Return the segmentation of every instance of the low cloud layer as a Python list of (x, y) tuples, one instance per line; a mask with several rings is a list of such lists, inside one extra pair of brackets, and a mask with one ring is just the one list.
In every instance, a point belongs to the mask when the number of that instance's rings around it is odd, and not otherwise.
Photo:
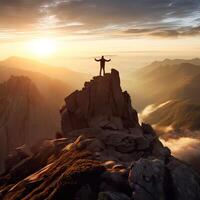
[(170, 103), (172, 101), (168, 100), (170, 101), (167, 101), (158, 105), (154, 104), (151, 104), (145, 107), (143, 111), (139, 114), (140, 121), (142, 121), (152, 113), (159, 109), (160, 108), (161, 108)]
[(170, 138), (166, 140), (161, 139), (161, 140), (163, 144), (171, 149), (173, 155), (183, 161), (191, 165), (200, 172), (200, 139), (188, 137), (181, 137), (177, 139), (172, 139)]
[(0, 3), (0, 27), (1, 31), (12, 31), (16, 32), (46, 30), (56, 31), (62, 34), (70, 33), (77, 34), (106, 34), (118, 36), (135, 36), (146, 35), (162, 37), (171, 37), (197, 35), (200, 33), (200, 0), (138, 0), (134, 1), (130, 0), (78, 0), (25, 0), (2, 0)]

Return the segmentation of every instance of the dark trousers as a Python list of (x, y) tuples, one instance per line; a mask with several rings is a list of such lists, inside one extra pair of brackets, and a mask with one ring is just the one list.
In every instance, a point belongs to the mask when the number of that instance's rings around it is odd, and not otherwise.
[(103, 75), (105, 75), (105, 67), (100, 67), (100, 77), (102, 73), (102, 69), (103, 71)]

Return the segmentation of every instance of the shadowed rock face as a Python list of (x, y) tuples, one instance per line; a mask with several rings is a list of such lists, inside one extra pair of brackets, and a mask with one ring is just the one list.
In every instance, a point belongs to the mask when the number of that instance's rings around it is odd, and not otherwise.
[[(0, 163), (9, 152), (14, 149), (24, 144), (31, 145), (41, 139), (49, 138), (53, 138), (54, 132), (51, 131), (55, 129), (55, 124), (53, 123), (53, 119), (52, 114), (44, 99), (40, 93), (37, 88), (29, 78), (21, 76), (20, 77), (12, 76), (9, 80), (1, 84), (0, 85)], [(3, 168), (3, 163), (0, 167), (0, 173)]]
[(200, 196), (200, 185), (199, 187), (200, 180), (200, 176), (190, 167), (182, 163), (178, 160), (171, 156), (168, 161), (164, 163), (164, 162), (159, 159), (141, 159), (137, 161), (132, 165), (129, 175), (129, 183), (133, 191), (133, 199), (136, 200), (179, 200), (187, 200), (189, 199), (198, 200)]
[(62, 122), (62, 129), (65, 135), (70, 131), (88, 127), (93, 128), (101, 127), (101, 128), (117, 130), (127, 128), (132, 128), (138, 125), (138, 119), (137, 112), (132, 108), (130, 96), (127, 92), (122, 92), (120, 85), (120, 80), (118, 71), (112, 69), (111, 73), (107, 74), (103, 76), (94, 77), (90, 82), (86, 82), (83, 89), (80, 91), (76, 91), (69, 96), (65, 100), (65, 104), (61, 110)]

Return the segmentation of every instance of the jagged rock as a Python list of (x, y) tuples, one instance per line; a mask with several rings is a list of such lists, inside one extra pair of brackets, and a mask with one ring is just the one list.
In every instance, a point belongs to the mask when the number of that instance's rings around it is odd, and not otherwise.
[(121, 134), (120, 134), (116, 132), (117, 133), (110, 134), (106, 137), (105, 142), (108, 145), (113, 146), (116, 150), (117, 151), (124, 153), (129, 153), (135, 150), (136, 149), (135, 145), (135, 141), (134, 138), (129, 135)]
[(185, 165), (176, 159), (172, 158), (167, 167), (170, 173), (170, 175), (173, 181), (172, 187), (173, 189), (174, 199), (179, 200), (189, 200), (187, 199), (194, 200), (198, 200), (200, 197), (200, 177), (198, 173), (193, 170), (190, 166)]
[(158, 159), (153, 160), (147, 159), (141, 159), (138, 161), (133, 163), (129, 175), (129, 183), (133, 191), (133, 200), (147, 200), (152, 199), (159, 200), (161, 199), (166, 200), (170, 199), (179, 200), (188, 200), (186, 199), (194, 200), (198, 200), (200, 196), (200, 176), (193, 170), (189, 167), (177, 160), (172, 157), (168, 160), (168, 163)]
[(126, 167), (120, 164), (116, 164), (118, 165), (115, 165), (111, 168), (114, 170), (119, 170), (126, 169)]
[(142, 123), (141, 127), (143, 131), (143, 133), (149, 135), (156, 136), (156, 134), (152, 127), (151, 126), (151, 125), (143, 123)]
[(129, 165), (132, 160), (151, 155), (158, 154), (163, 147), (162, 145), (155, 147), (156, 142), (158, 139), (151, 126), (144, 124), (141, 127), (138, 122), (137, 112), (132, 107), (130, 98), (127, 92), (122, 92), (120, 85), (119, 73), (113, 69), (110, 74), (107, 74), (103, 77), (94, 77), (94, 79), (86, 83), (84, 87), (81, 91), (76, 91), (70, 95), (65, 100), (66, 104), (61, 110), (61, 119), (63, 133), (69, 137), (76, 137), (83, 136), (81, 140), (77, 142), (75, 146), (72, 144), (67, 147), (72, 148), (86, 149), (95, 152), (96, 158), (100, 159), (104, 161), (110, 160), (114, 160), (123, 164)]
[(9, 153), (5, 160), (5, 171), (8, 171), (9, 170), (18, 163), (22, 160), (32, 155), (32, 153), (29, 148), (25, 145), (22, 146), (17, 148), (16, 149), (16, 150)]
[[(56, 157), (63, 148), (65, 146), (71, 141), (67, 139), (59, 139), (57, 140), (46, 140), (36, 145), (31, 148), (32, 152), (31, 151), (32, 154), (28, 156), (28, 155), (25, 156), (20, 159), (16, 159), (15, 154), (18, 158), (19, 157), (17, 153), (14, 152), (12, 157), (8, 156), (9, 162), (10, 162), (14, 165), (11, 165), (11, 164), (7, 166), (6, 172), (9, 173), (9, 176), (3, 176), (2, 183), (4, 182), (8, 184), (12, 184), (39, 170), (43, 167), (48, 164), (50, 158), (53, 154)], [(18, 148), (16, 151), (18, 152)]]
[[(72, 138), (72, 135), (78, 138), (75, 143), (71, 144), (66, 148), (86, 149), (95, 153), (99, 159), (104, 161), (113, 160), (119, 162), (120, 164), (124, 164), (129, 165), (131, 161), (136, 160), (142, 157), (153, 156), (161, 156), (159, 157), (165, 156), (160, 152), (164, 152), (164, 147), (159, 141), (157, 137), (153, 137), (149, 139), (142, 133), (142, 129), (138, 127), (136, 131), (141, 134), (134, 134), (132, 131), (131, 135), (129, 130), (108, 130), (97, 128), (88, 128), (70, 132), (69, 134)], [(81, 137), (77, 136), (81, 135)]]
[[(75, 199), (85, 200), (83, 196), (87, 197), (91, 200), (96, 199), (98, 195), (98, 191), (96, 191), (99, 186), (100, 182), (101, 174), (105, 171), (105, 167), (99, 162), (91, 159), (91, 153), (86, 151), (71, 150), (69, 151), (60, 151), (60, 154), (49, 164), (44, 167), (42, 166), (39, 168), (41, 169), (34, 173), (28, 167), (26, 170), (27, 173), (29, 169), (30, 174), (27, 174), (26, 178), (22, 177), (18, 180), (14, 180), (10, 183), (9, 176), (7, 181), (3, 183), (0, 177), (0, 191), (3, 196), (3, 200), (18, 199), (46, 199), (50, 200), (61, 199)], [(41, 164), (39, 159), (37, 159), (38, 165)], [(87, 193), (83, 194), (83, 191), (87, 191)], [(24, 171), (24, 168), (20, 169)]]
[(120, 80), (118, 71), (112, 69), (111, 74), (107, 74), (103, 77), (94, 77), (94, 79), (86, 84), (84, 88), (80, 91), (76, 91), (69, 96), (65, 99), (66, 105), (61, 109), (62, 123), (62, 129), (64, 134), (67, 135), (70, 131), (84, 128), (93, 127), (100, 127), (106, 129), (118, 130), (125, 128), (132, 128), (139, 125), (138, 120), (137, 112), (132, 108), (131, 103), (130, 97), (127, 92), (122, 92), (120, 85)]
[(101, 192), (102, 191), (106, 191), (110, 190), (111, 191), (120, 192), (128, 194), (131, 194), (131, 191), (128, 182), (128, 174), (120, 173), (122, 172), (115, 170), (117, 169), (112, 169), (114, 170), (110, 170), (103, 173), (101, 177), (102, 179), (102, 183), (100, 187)]
[(131, 187), (133, 190), (133, 199), (136, 200), (150, 200), (150, 199), (154, 200), (158, 200), (165, 199), (164, 182), (165, 173), (165, 169), (164, 162), (160, 160), (154, 160), (140, 159), (140, 160), (134, 163), (130, 171), (129, 178), (129, 183)]
[(115, 161), (109, 160), (111, 161), (106, 161), (104, 162), (104, 166), (109, 169), (113, 169), (111, 168), (117, 163)]

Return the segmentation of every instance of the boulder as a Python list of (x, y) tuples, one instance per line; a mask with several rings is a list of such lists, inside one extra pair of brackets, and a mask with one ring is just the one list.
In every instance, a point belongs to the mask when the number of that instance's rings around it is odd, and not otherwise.
[(129, 175), (129, 184), (132, 189), (133, 193), (133, 200), (148, 200), (150, 199), (155, 200), (159, 200), (161, 199), (166, 200), (170, 199), (179, 200), (198, 200), (200, 196), (200, 178), (199, 174), (190, 167), (172, 157), (171, 156), (166, 164), (163, 160), (157, 159), (141, 159), (133, 163), (130, 170)]
[(158, 200), (165, 199), (164, 182), (165, 173), (165, 169), (164, 162), (160, 160), (155, 159), (157, 160), (140, 159), (140, 160), (132, 164), (132, 166), (129, 175), (129, 182), (130, 186), (133, 190), (133, 199), (136, 200), (150, 200), (150, 199), (154, 200)]
[(198, 173), (193, 170), (190, 166), (185, 165), (181, 162), (176, 159), (172, 158), (171, 157), (171, 161), (167, 166), (168, 170), (170, 171), (170, 175), (173, 181), (172, 187), (173, 189), (174, 199), (179, 200), (189, 200), (187, 199), (194, 200), (198, 200), (200, 197), (200, 184), (199, 186), (200, 181), (200, 177)]

